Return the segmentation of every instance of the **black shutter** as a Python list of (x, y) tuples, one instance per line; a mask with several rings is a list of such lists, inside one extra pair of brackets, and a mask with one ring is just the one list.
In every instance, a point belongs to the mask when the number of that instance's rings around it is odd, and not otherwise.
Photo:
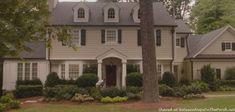
[(185, 40), (182, 36), (181, 41), (181, 47), (184, 48), (185, 46)]
[(105, 42), (105, 30), (102, 29), (101, 32), (101, 43), (104, 44)]
[(235, 43), (232, 43), (232, 51), (235, 51)]
[(84, 46), (86, 45), (86, 31), (87, 30), (83, 29), (81, 31), (81, 45)]
[(141, 46), (142, 42), (141, 41), (141, 30), (137, 30), (137, 45), (140, 46)]
[(122, 42), (122, 30), (120, 28), (118, 31), (118, 43), (121, 44)]
[(225, 51), (225, 43), (222, 43), (222, 51)]
[(157, 46), (161, 46), (161, 30), (156, 30), (156, 44)]

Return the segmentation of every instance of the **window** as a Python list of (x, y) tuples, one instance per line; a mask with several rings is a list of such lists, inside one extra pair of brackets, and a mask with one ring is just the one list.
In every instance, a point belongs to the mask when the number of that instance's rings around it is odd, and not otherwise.
[(69, 78), (72, 80), (74, 80), (78, 78), (79, 72), (79, 64), (69, 64)]
[(106, 30), (106, 42), (109, 43), (117, 43), (117, 30)]
[(127, 74), (135, 72), (140, 72), (140, 65), (138, 64), (127, 64)]
[(61, 78), (64, 79), (65, 79), (65, 64), (61, 64)]
[(38, 71), (38, 64), (36, 63), (32, 63), (32, 77), (33, 81), (35, 79), (37, 79)]
[(25, 63), (25, 80), (30, 80), (30, 63)]
[(85, 18), (85, 10), (83, 8), (79, 8), (78, 11), (78, 18)]
[(159, 81), (161, 79), (162, 71), (162, 66), (163, 65), (159, 64), (157, 66), (157, 74), (159, 78)]
[(235, 43), (233, 42), (223, 42), (222, 45), (222, 51), (235, 51)]
[(156, 44), (157, 46), (161, 46), (161, 30), (156, 30)]
[(23, 80), (23, 63), (18, 63), (17, 68), (17, 80)]
[(221, 69), (215, 69), (216, 75), (216, 79), (219, 79), (220, 81), (221, 77)]
[(176, 40), (176, 46), (179, 47), (180, 47), (180, 39), (178, 37)]
[(110, 8), (108, 11), (108, 19), (112, 19), (115, 18), (115, 9), (114, 8)]
[(97, 64), (84, 64), (83, 67), (83, 73), (92, 73), (97, 74)]
[(80, 30), (78, 29), (73, 29), (71, 33), (71, 38), (72, 36), (71, 43), (73, 45), (80, 45)]

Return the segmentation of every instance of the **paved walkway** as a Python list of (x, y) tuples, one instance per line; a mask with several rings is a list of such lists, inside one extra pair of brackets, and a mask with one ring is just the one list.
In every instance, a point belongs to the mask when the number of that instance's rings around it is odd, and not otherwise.
[(231, 95), (227, 94), (215, 95), (211, 95), (205, 94), (205, 97), (209, 98), (212, 97), (231, 97), (235, 96), (235, 94), (229, 94)]

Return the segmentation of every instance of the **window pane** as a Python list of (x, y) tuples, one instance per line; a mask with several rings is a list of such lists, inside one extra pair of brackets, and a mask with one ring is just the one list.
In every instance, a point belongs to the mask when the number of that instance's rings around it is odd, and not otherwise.
[(73, 29), (71, 33), (72, 40), (71, 38), (72, 42), (71, 41), (72, 45), (79, 45), (80, 43), (80, 30), (78, 29)]
[(115, 30), (107, 30), (107, 34), (106, 37), (107, 35), (106, 39), (108, 39), (106, 41), (110, 43), (116, 43), (117, 41), (117, 31)]
[(65, 64), (61, 64), (61, 78), (64, 79), (65, 79)]
[(69, 78), (72, 80), (74, 80), (78, 78), (79, 72), (79, 64), (70, 64), (69, 67)]
[(231, 43), (225, 43), (225, 49), (230, 50), (231, 48)]
[(92, 73), (97, 74), (97, 64), (84, 64), (83, 67), (83, 73)]
[(85, 18), (85, 10), (83, 8), (79, 8), (78, 11), (78, 18)]
[(162, 65), (158, 64), (157, 67), (157, 74), (159, 78), (159, 81), (161, 79), (162, 71)]
[(18, 63), (17, 68), (17, 80), (23, 80), (23, 63)]
[(32, 77), (33, 81), (35, 79), (37, 79), (38, 71), (38, 64), (36, 63), (32, 63)]
[(25, 80), (30, 80), (30, 63), (25, 63)]
[(140, 65), (136, 64), (127, 64), (127, 74), (135, 72), (140, 72)]
[(180, 46), (180, 39), (178, 37), (176, 40), (176, 46)]
[(108, 18), (115, 18), (115, 10), (112, 8), (111, 7), (108, 11)]

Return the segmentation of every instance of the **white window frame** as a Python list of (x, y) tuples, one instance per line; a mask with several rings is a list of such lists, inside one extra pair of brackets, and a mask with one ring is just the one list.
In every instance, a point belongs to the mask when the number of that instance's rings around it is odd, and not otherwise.
[[(20, 63), (21, 62), (17, 63), (17, 80), (24, 80), (24, 63)], [(19, 64), (21, 64), (21, 68), (19, 67)], [(21, 77), (19, 77), (19, 74), (21, 74)], [(20, 68), (20, 69), (19, 69)], [(21, 71), (20, 71), (21, 70)]]
[[(224, 42), (225, 44), (225, 51), (232, 51), (232, 42)], [(227, 43), (230, 47), (231, 48), (227, 48), (226, 44), (227, 46)]]
[[(160, 76), (158, 77), (161, 77), (161, 79), (164, 72), (163, 69), (163, 64), (159, 64), (158, 62), (157, 67), (157, 74), (160, 73)], [(158, 69), (159, 71), (159, 65), (161, 68), (160, 69), (161, 71), (159, 73)]]
[[(181, 46), (181, 39), (180, 38), (176, 38), (176, 43), (175, 42), (176, 47), (180, 48)], [(178, 39), (178, 42), (177, 41)], [(178, 46), (177, 44), (178, 43)]]
[[(68, 75), (69, 75), (69, 79), (76, 80), (79, 77), (80, 67), (79, 64), (70, 64), (68, 65)], [(70, 71), (70, 67), (75, 66), (79, 68), (75, 68), (78, 69), (78, 71), (75, 70), (74, 71)], [(70, 73), (73, 72), (73, 75), (71, 76)], [(77, 73), (76, 75), (75, 73)], [(72, 69), (72, 68), (71, 68)], [(75, 75), (74, 74), (75, 74)]]
[[(62, 79), (66, 79), (66, 64), (60, 64), (60, 68), (58, 69), (60, 69), (59, 74), (60, 72), (60, 78)], [(62, 70), (62, 65), (64, 68)]]
[[(70, 34), (71, 36), (70, 45), (81, 46), (81, 29), (75, 28), (71, 30)], [(75, 43), (74, 41), (75, 33), (74, 34), (75, 30), (79, 31), (78, 32), (78, 42)]]
[[(77, 18), (80, 19), (85, 19), (86, 14), (85, 16), (85, 14), (86, 12), (84, 8), (80, 7), (79, 9), (78, 7), (77, 14)], [(79, 11), (84, 11), (82, 12)]]
[(17, 76), (17, 81), (18, 79), (18, 64), (21, 63), (22, 63), (22, 80), (27, 80), (24, 78), (26, 78), (25, 72), (26, 74), (25, 68), (26, 70), (25, 66), (26, 68), (26, 63), (29, 63), (30, 64), (29, 69), (29, 79), (28, 80), (33, 80), (33, 64), (36, 63), (37, 64), (37, 68), (36, 72), (37, 74), (36, 78), (40, 78), (38, 77), (39, 75), (39, 63), (37, 62), (17, 62), (17, 74), (16, 72)]
[[(107, 11), (107, 18), (110, 19), (115, 19), (116, 17), (116, 13), (115, 8), (109, 8)], [(112, 14), (111, 16), (109, 12), (111, 9), (115, 12), (111, 13)], [(110, 18), (108, 17), (112, 16), (112, 18)]]
[[(108, 44), (112, 44), (110, 45), (117, 44), (118, 44), (118, 30), (116, 29), (106, 29), (105, 32), (105, 43)], [(109, 42), (107, 38), (108, 38), (108, 31), (115, 31), (116, 33), (116, 37), (114, 38), (116, 38), (115, 42)]]
[[(32, 63), (31, 64), (31, 79), (33, 80), (38, 78), (38, 63), (34, 62)], [(36, 71), (34, 71), (35, 68), (33, 68), (34, 66), (32, 65), (36, 64), (36, 69)], [(36, 73), (36, 77), (33, 76), (34, 73)]]

